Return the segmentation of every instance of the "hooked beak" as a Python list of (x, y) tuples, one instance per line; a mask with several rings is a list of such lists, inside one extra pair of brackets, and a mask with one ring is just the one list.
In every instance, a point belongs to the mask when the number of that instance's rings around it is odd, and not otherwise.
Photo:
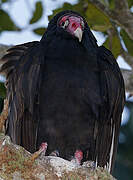
[(75, 38), (76, 36), (79, 40), (80, 43), (82, 41), (82, 37), (83, 33), (82, 29), (78, 27), (74, 32)]

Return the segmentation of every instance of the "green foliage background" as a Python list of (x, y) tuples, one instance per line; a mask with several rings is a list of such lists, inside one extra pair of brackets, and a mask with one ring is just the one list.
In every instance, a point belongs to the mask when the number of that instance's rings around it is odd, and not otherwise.
[[(85, 17), (91, 29), (93, 30), (102, 32), (105, 37), (106, 37), (106, 40), (103, 45), (110, 49), (116, 58), (120, 55), (123, 50), (122, 48), (121, 41), (122, 39), (130, 55), (133, 56), (133, 42), (123, 28), (121, 27), (119, 32), (119, 30), (118, 25), (113, 22), (110, 18), (101, 11), (92, 3), (88, 0), (79, 0), (77, 4), (73, 5), (72, 5), (68, 3), (64, 3), (62, 7), (58, 7), (60, 8), (54, 10), (52, 15), (50, 17), (49, 15), (49, 20), (57, 13), (60, 11), (70, 9), (76, 11), (78, 11), (81, 15)], [(129, 119), (127, 123), (121, 127), (121, 134), (123, 138), (123, 142), (122, 140), (119, 145), (118, 152), (115, 169), (114, 170), (114, 176), (121, 180), (132, 180), (133, 178), (133, 102), (129, 101), (127, 101), (126, 105), (130, 112), (130, 114)], [(13, 20), (9, 15), (8, 11), (6, 11), (2, 8), (4, 3), (13, 3), (13, 1), (11, 0), (0, 0), (0, 34), (5, 31), (21, 31), (22, 29), (15, 24)], [(35, 5), (33, 13), (30, 20), (29, 21), (28, 27), (33, 27), (31, 28), (34, 33), (38, 35), (42, 35), (47, 27), (37, 26), (35, 27), (30, 25), (38, 24), (37, 23), (42, 17), (44, 13), (43, 0), (42, 0), (35, 2)], [(105, 5), (112, 11), (115, 7), (115, 0), (98, 0), (101, 2)], [(3, 104), (3, 99), (5, 96), (5, 89), (2, 83), (0, 83), (0, 110), (2, 110)], [(133, 7), (133, 0), (128, 0), (128, 4), (130, 8)]]

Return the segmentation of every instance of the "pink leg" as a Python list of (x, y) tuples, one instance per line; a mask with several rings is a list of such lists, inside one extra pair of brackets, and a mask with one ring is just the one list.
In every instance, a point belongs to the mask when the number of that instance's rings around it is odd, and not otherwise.
[(81, 160), (83, 159), (83, 152), (80, 150), (76, 150), (75, 154), (74, 152), (74, 158), (70, 161), (74, 162), (79, 165), (81, 164)]
[(44, 156), (45, 155), (47, 148), (48, 145), (46, 141), (45, 143), (42, 143), (39, 149), (39, 150), (32, 154), (31, 159), (31, 161), (34, 161), (37, 157), (38, 159), (38, 157), (42, 152)]
[(47, 148), (48, 145), (47, 142), (43, 142), (40, 147), (39, 150), (39, 154), (43, 152), (44, 156), (45, 155)]

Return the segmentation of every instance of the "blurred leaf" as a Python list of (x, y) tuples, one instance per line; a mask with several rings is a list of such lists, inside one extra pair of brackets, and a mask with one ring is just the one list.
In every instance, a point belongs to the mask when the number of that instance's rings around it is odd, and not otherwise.
[(0, 32), (5, 31), (16, 31), (20, 30), (14, 23), (10, 17), (7, 13), (8, 12), (3, 11), (5, 10), (0, 9)]
[(86, 15), (88, 23), (92, 29), (97, 31), (101, 31), (103, 32), (107, 30), (112, 26), (109, 19), (103, 12), (96, 8), (96, 6), (89, 2), (88, 3), (88, 7), (86, 13)]
[(46, 28), (42, 27), (38, 28), (37, 28), (33, 30), (33, 32), (39, 35), (43, 35), (46, 30)]
[(10, 0), (2, 0), (2, 3), (8, 2)]
[(109, 0), (109, 7), (112, 11), (115, 7), (115, 1), (113, 0)]
[(128, 4), (130, 8), (133, 6), (133, 0), (128, 0)]
[(118, 56), (119, 54), (120, 56), (121, 50), (121, 46), (119, 37), (116, 35), (114, 35), (110, 41), (109, 37), (107, 38), (103, 45), (107, 48), (110, 49), (116, 59)]
[(126, 47), (127, 48), (130, 55), (133, 55), (133, 40), (131, 40), (127, 33), (122, 29), (120, 32), (120, 34), (122, 37)]
[(68, 3), (64, 3), (62, 7), (54, 10), (53, 13), (53, 14), (48, 17), (50, 21), (57, 13), (58, 13), (65, 10), (71, 10), (79, 12), (82, 16), (85, 16), (85, 13), (84, 8), (86, 4), (87, 1), (85, 0), (79, 0), (79, 3), (74, 5), (72, 5)]
[(6, 89), (4, 85), (4, 83), (0, 83), (0, 98), (5, 98), (6, 96)]
[(42, 17), (43, 13), (43, 8), (42, 3), (43, 2), (40, 1), (36, 2), (35, 9), (35, 11), (33, 13), (33, 15), (30, 21), (30, 24), (32, 24), (36, 22)]
[(62, 7), (57, 9), (53, 10), (53, 14), (49, 16), (48, 17), (49, 21), (50, 20), (58, 13), (62, 11), (70, 9), (68, 10), (72, 10), (73, 5), (72, 7), (72, 5), (68, 3), (64, 3)]

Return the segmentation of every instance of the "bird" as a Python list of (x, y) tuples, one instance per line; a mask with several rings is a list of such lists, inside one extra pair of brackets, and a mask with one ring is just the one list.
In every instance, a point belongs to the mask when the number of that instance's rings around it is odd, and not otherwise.
[(125, 89), (122, 74), (116, 60), (110, 50), (102, 46), (97, 46), (97, 41), (90, 29), (85, 18), (77, 12), (70, 10), (66, 10), (58, 13), (51, 19), (45, 32), (40, 41), (33, 41), (11, 47), (0, 61), (2, 65), (0, 71), (6, 78), (7, 97), (9, 104), (8, 116), (5, 125), (6, 135), (10, 136), (13, 143), (23, 146), (27, 150), (32, 153), (38, 150), (42, 142), (46, 142), (48, 145), (46, 155), (56, 151), (61, 157), (69, 160), (76, 154), (76, 159), (81, 164), (86, 161), (94, 161), (97, 166), (107, 167), (109, 172), (112, 172), (114, 166), (117, 149), (121, 120), (123, 110), (125, 102)]

